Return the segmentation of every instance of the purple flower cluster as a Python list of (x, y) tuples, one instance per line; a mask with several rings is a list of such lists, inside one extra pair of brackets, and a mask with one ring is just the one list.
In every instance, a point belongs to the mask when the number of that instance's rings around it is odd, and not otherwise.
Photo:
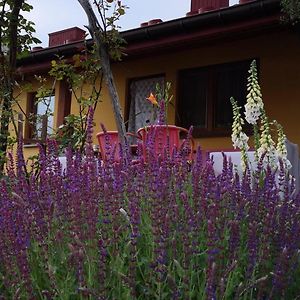
[(234, 172), (231, 162), (224, 156), (223, 173), (216, 175), (213, 168), (213, 161), (205, 157), (199, 148), (192, 163), (185, 150), (163, 155), (150, 155), (145, 163), (142, 155), (128, 160), (128, 155), (122, 154), (117, 162), (110, 159), (104, 164), (92, 155), (92, 111), (90, 111), (85, 156), (68, 149), (66, 170), (62, 170), (58, 157), (56, 142), (49, 140), (46, 149), (40, 148), (39, 166), (36, 172), (27, 173), (22, 152), (22, 142), (20, 138), (16, 166), (11, 158), (7, 168), (7, 177), (0, 180), (0, 294), (6, 299), (81, 299), (86, 297), (92, 299), (247, 299), (292, 299), (300, 293), (299, 273), (300, 221), (300, 197), (294, 193), (293, 183), (282, 169), (277, 172), (260, 164), (254, 175), (248, 169), (241, 178)]

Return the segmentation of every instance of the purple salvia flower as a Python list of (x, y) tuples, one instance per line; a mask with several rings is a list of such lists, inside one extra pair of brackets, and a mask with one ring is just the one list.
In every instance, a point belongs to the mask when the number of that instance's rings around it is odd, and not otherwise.
[(7, 157), (8, 159), (6, 164), (6, 168), (8, 177), (12, 180), (15, 178), (15, 168), (13, 156), (12, 152), (8, 152)]
[[(129, 284), (131, 288), (131, 294), (134, 299), (136, 296), (136, 281), (137, 263), (137, 259), (138, 251), (137, 246), (138, 238), (140, 234), (139, 231), (139, 227), (141, 219), (141, 205), (140, 201), (142, 197), (142, 190), (138, 185), (136, 188), (136, 183), (138, 182), (139, 174), (135, 183), (135, 180), (129, 180), (128, 175), (126, 178), (128, 181), (127, 187), (128, 197), (128, 205), (130, 228), (131, 233), (130, 234), (130, 254), (129, 269), (128, 273), (129, 277)], [(130, 176), (132, 176), (133, 169), (129, 169)]]
[(165, 102), (163, 98), (159, 103), (159, 112), (158, 121), (158, 125), (165, 125), (166, 123), (166, 119)]
[(258, 260), (259, 243), (259, 239), (257, 235), (259, 231), (256, 221), (253, 220), (252, 222), (248, 223), (248, 239), (247, 243), (248, 255), (248, 264), (247, 275), (251, 278), (255, 267)]
[(287, 286), (287, 278), (288, 278), (287, 274), (289, 273), (291, 256), (290, 255), (290, 251), (289, 247), (286, 246), (281, 250), (276, 263), (275, 275), (273, 279), (273, 293), (274, 291), (277, 296), (284, 296), (284, 291)]
[(192, 165), (192, 184), (193, 190), (192, 195), (193, 207), (197, 229), (196, 232), (200, 229), (200, 225), (202, 221), (202, 212), (200, 207), (201, 191), (201, 182), (202, 162), (202, 152), (200, 147), (199, 146), (196, 152), (196, 158), (193, 164)]
[(215, 183), (215, 176), (213, 168), (213, 161), (212, 159), (208, 159), (205, 163), (202, 169), (201, 176), (200, 174), (201, 186), (200, 205), (200, 209), (203, 213), (203, 217), (207, 217), (207, 213), (208, 199), (211, 195), (212, 189), (212, 187)]
[(192, 209), (189, 203), (189, 201), (188, 196), (186, 192), (182, 192), (180, 196), (180, 197), (182, 201), (184, 213), (184, 220), (185, 222), (183, 232), (183, 239), (184, 255), (185, 257), (183, 266), (187, 269), (188, 269), (190, 264), (190, 260), (194, 250), (192, 247), (192, 239), (197, 237), (192, 235), (195, 232), (196, 224)]
[(88, 161), (93, 161), (94, 156), (93, 147), (93, 142), (92, 144), (93, 138), (93, 123), (94, 111), (92, 107), (93, 106), (90, 106), (88, 111), (87, 124), (86, 131), (85, 150), (86, 157)]
[(21, 178), (26, 178), (26, 165), (23, 153), (23, 138), (21, 134), (20, 134), (18, 138), (17, 151), (17, 162), (16, 166), (17, 172), (17, 176), (21, 181)]
[(251, 194), (251, 184), (252, 186), (251, 177), (251, 173), (250, 169), (248, 165), (247, 164), (242, 178), (241, 190), (242, 194), (246, 197)]
[(147, 130), (146, 138), (145, 142), (144, 147), (145, 160), (150, 162), (151, 164), (151, 160), (158, 158), (156, 156), (155, 146), (156, 142), (156, 130), (154, 126), (151, 126), (148, 128), (144, 130)]
[(188, 158), (192, 158), (193, 154), (193, 153), (190, 152), (194, 149), (191, 149), (192, 139), (193, 126), (192, 125), (189, 129), (187, 136), (184, 140), (180, 148), (180, 153), (183, 159), (187, 160)]
[(208, 266), (206, 274), (206, 299), (209, 300), (216, 300), (216, 263), (212, 261), (210, 262), (208, 262)]
[(152, 195), (153, 199), (151, 213), (151, 217), (153, 226), (154, 248), (154, 259), (153, 263), (157, 278), (158, 281), (163, 281), (166, 275), (166, 265), (167, 261), (166, 252), (166, 242), (164, 232), (165, 234), (168, 230), (165, 228), (168, 205), (166, 205), (168, 186), (168, 177), (165, 172), (166, 172), (166, 165), (161, 165), (158, 169), (154, 168), (156, 176), (155, 177), (152, 175), (153, 180), (151, 184), (152, 186)]
[(100, 292), (100, 299), (106, 299), (106, 290), (105, 283), (107, 271), (106, 265), (107, 257), (107, 252), (105, 242), (100, 238), (98, 242), (99, 256), (98, 280), (100, 287), (99, 294)]
[(232, 220), (229, 224), (230, 235), (229, 242), (229, 250), (231, 258), (232, 261), (237, 258), (239, 246), (240, 244), (240, 224), (238, 220)]

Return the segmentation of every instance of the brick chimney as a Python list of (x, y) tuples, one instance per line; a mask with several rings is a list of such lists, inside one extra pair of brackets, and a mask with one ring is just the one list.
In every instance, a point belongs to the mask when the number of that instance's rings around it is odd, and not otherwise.
[(71, 42), (80, 41), (85, 39), (85, 31), (77, 27), (73, 27), (67, 29), (51, 33), (49, 33), (49, 47), (53, 47), (63, 45)]
[(229, 0), (191, 0), (191, 9), (189, 13), (186, 15), (192, 15), (205, 12), (207, 11), (221, 9), (229, 6)]

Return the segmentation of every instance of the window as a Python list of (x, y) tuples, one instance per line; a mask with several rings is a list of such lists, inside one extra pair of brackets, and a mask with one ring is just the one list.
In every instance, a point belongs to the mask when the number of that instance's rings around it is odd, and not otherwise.
[(27, 140), (40, 140), (44, 137), (53, 133), (54, 123), (54, 117), (53, 117), (55, 101), (55, 96), (51, 95), (41, 98), (37, 98), (37, 93), (29, 93), (28, 96), (27, 114), (29, 123), (28, 121), (27, 127), (25, 131), (25, 136)]
[[(50, 135), (55, 132), (53, 130), (63, 124), (65, 116), (70, 115), (72, 93), (70, 91), (68, 83), (63, 80), (59, 82), (57, 87), (58, 91), (58, 98), (56, 99), (53, 92), (53, 94), (45, 97), (42, 99), (37, 99), (37, 92), (32, 92), (27, 94), (27, 111), (26, 111), (28, 119), (25, 126), (25, 133), (24, 135), (26, 143), (31, 143), (43, 139), (46, 135)], [(56, 120), (56, 124), (54, 124), (54, 112), (55, 102), (57, 102)], [(47, 115), (47, 118), (43, 117), (43, 116)], [(45, 131), (42, 129), (45, 128)]]
[(129, 102), (127, 107), (129, 108), (127, 113), (128, 117), (128, 132), (135, 132), (139, 129), (147, 125), (153, 124), (155, 116), (153, 114), (153, 108), (146, 99), (152, 91), (152, 93), (156, 93), (156, 87), (158, 84), (160, 88), (164, 89), (164, 75), (152, 76), (154, 77), (140, 78), (131, 80), (129, 84)]
[(38, 98), (37, 105), (37, 118), (35, 128), (38, 140), (42, 137), (43, 124), (43, 120), (44, 116), (47, 116), (46, 125), (46, 131), (47, 135), (51, 135), (53, 132), (54, 124), (53, 115), (54, 111), (55, 97), (54, 95), (51, 95), (45, 98), (39, 99)]
[(243, 107), (246, 101), (248, 70), (250, 66), (251, 60), (237, 62), (185, 70), (179, 71), (179, 93), (177, 111), (177, 122), (181, 127), (189, 128), (192, 124), (194, 127), (194, 137), (207, 136), (219, 136), (231, 134), (232, 114), (232, 109), (230, 101), (230, 97), (234, 97), (238, 103), (238, 105)]

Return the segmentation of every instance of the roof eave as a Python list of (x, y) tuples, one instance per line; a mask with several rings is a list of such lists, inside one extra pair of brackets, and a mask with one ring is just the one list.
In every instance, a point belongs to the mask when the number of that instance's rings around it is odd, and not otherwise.
[[(280, 0), (257, 0), (246, 4), (238, 5), (193, 16), (185, 17), (165, 22), (150, 26), (133, 29), (121, 32), (121, 37), (126, 41), (125, 54), (132, 56), (136, 56), (150, 52), (156, 51), (160, 51), (164, 48), (178, 47), (187, 43), (191, 43), (201, 39), (202, 41), (214, 38), (218, 38), (224, 34), (243, 32), (247, 29), (264, 28), (260, 26), (280, 26)], [(84, 43), (90, 47), (93, 43), (92, 39), (76, 42), (51, 48), (47, 48), (33, 52), (27, 57), (18, 62), (19, 67), (18, 71), (22, 74), (33, 73), (38, 71), (38, 65), (34, 66), (37, 61), (44, 70), (47, 65), (50, 70), (50, 61), (60, 56), (68, 57), (83, 50), (84, 48)]]

